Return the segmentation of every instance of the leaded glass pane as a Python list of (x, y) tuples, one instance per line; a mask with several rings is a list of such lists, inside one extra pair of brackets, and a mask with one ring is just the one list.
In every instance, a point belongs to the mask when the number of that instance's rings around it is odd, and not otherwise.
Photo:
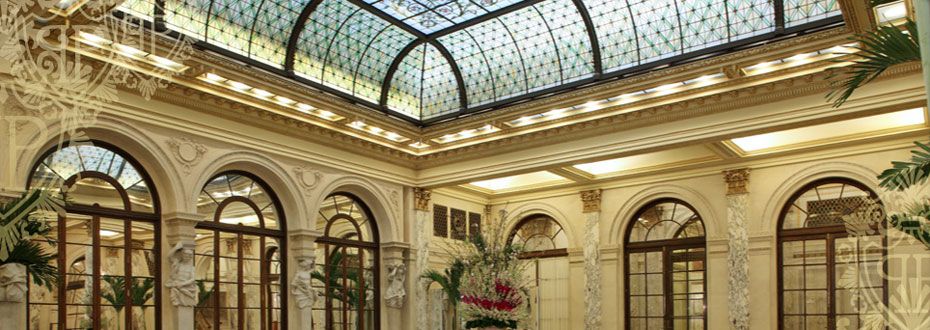
[(452, 67), (435, 47), (427, 45), (423, 66), (421, 100), (421, 105), (420, 118), (427, 119), (453, 112), (460, 109), (460, 101), (459, 97), (458, 84), (452, 72)]
[(356, 96), (375, 102), (380, 98), (382, 83), (389, 67), (394, 59), (406, 45), (413, 41), (413, 37), (396, 26), (388, 25), (379, 35), (375, 36), (371, 43), (358, 59), (357, 67), (354, 80), (354, 92)]
[(303, 77), (318, 82), (322, 82), (324, 62), (330, 44), (334, 41), (343, 22), (360, 9), (344, 1), (328, 0), (322, 2), (310, 16), (300, 36), (295, 55), (294, 72)]
[(211, 1), (212, 0), (167, 0), (165, 6), (165, 14), (164, 18), (168, 28), (194, 37), (198, 39), (204, 39)]
[(790, 27), (810, 22), (835, 16), (841, 15), (839, 4), (837, 0), (785, 0), (785, 26)]
[(488, 61), (482, 45), (475, 40), (469, 31), (463, 30), (440, 38), (439, 42), (445, 45), (455, 60), (462, 73), (468, 100), (471, 106), (475, 106), (494, 101), (495, 97), (494, 88), (495, 90), (494, 78), (492, 74), (492, 67)]
[(285, 0), (283, 1), (265, 1), (261, 7), (254, 23), (254, 30), (251, 37), (251, 43), (249, 51), (250, 57), (278, 67), (283, 67), (286, 54), (286, 49), (291, 32), (302, 10), (306, 7), (310, 0)]
[(125, 0), (118, 8), (119, 11), (125, 12), (137, 17), (139, 17), (147, 20), (151, 20), (155, 6), (155, 0)]
[(352, 93), (354, 78), (354, 71), (358, 62), (358, 55), (365, 51), (365, 47), (370, 43), (377, 33), (383, 29), (388, 23), (378, 19), (372, 15), (362, 11), (358, 11), (343, 22), (339, 28), (338, 32), (330, 44), (323, 44), (323, 47), (329, 47), (324, 60), (325, 65), (322, 78), (323, 82), (348, 93)]
[(420, 118), (420, 98), (422, 85), (424, 56), (426, 45), (420, 45), (413, 49), (404, 59), (398, 67), (391, 82), (387, 103), (390, 108), (403, 114), (415, 118)]

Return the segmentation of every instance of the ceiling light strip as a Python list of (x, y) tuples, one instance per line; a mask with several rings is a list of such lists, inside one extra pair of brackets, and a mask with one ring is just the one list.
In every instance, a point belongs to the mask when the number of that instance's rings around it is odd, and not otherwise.
[(531, 125), (599, 110), (614, 106), (627, 104), (649, 98), (673, 94), (687, 90), (697, 88), (713, 85), (727, 80), (726, 76), (722, 73), (718, 73), (703, 76), (678, 82), (658, 86), (642, 90), (627, 93), (606, 99), (591, 101), (581, 104), (565, 108), (556, 109), (541, 113), (522, 117), (506, 122), (505, 125), (512, 127), (518, 127)]
[(401, 135), (395, 132), (386, 130), (376, 126), (369, 125), (360, 120), (356, 120), (346, 125), (357, 130), (361, 131), (377, 136), (390, 140), (394, 142), (401, 143), (412, 140), (409, 138)]
[(178, 62), (146, 52), (134, 47), (114, 42), (110, 40), (95, 34), (79, 31), (72, 39), (82, 44), (113, 53), (125, 58), (144, 63), (167, 70), (179, 73), (186, 71), (189, 67)]
[(251, 86), (247, 84), (229, 79), (214, 73), (205, 73), (197, 77), (199, 80), (254, 98), (264, 101), (274, 103), (281, 106), (296, 110), (302, 113), (314, 116), (328, 121), (335, 122), (345, 118), (327, 110), (320, 109), (305, 103), (299, 102), (293, 99), (283, 96), (275, 94), (269, 91)]
[(798, 66), (814, 62), (826, 60), (854, 53), (858, 51), (855, 47), (857, 43), (850, 43), (810, 52), (797, 54), (792, 56), (764, 62), (742, 68), (742, 71), (748, 76), (763, 74)]
[(497, 127), (489, 124), (476, 128), (463, 130), (457, 133), (447, 134), (430, 140), (436, 143), (443, 144), (454, 142), (479, 136), (487, 135), (493, 133), (500, 131), (501, 129)]

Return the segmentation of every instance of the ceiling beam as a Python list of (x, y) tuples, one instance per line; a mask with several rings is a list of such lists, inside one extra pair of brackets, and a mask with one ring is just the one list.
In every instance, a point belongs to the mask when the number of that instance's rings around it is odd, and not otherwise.
[(582, 171), (570, 166), (566, 167), (558, 168), (548, 170), (548, 172), (558, 175), (578, 183), (589, 183), (594, 181), (595, 177), (589, 173)]
[(732, 145), (726, 142), (722, 141), (718, 141), (706, 144), (705, 145), (706, 147), (719, 157), (724, 160), (730, 160), (737, 159), (742, 157), (742, 152)]
[(581, 0), (572, 0), (582, 18), (589, 38), (592, 54), (595, 74), (596, 78), (603, 74), (602, 58), (596, 30), (587, 8)]
[(360, 0), (348, 0), (349, 2), (386, 21), (400, 28), (413, 35), (418, 39), (427, 39), (427, 35), (406, 23), (389, 14), (388, 14), (373, 6)]
[(536, 4), (545, 0), (528, 0), (526, 1), (522, 1), (486, 14), (478, 16), (460, 23), (456, 24), (429, 34), (428, 38), (433, 39), (437, 39), (441, 37), (484, 22), (510, 13)]
[(296, 48), (300, 35), (306, 26), (306, 22), (315, 10), (322, 2), (322, 0), (311, 0), (300, 13), (291, 32), (288, 42), (284, 66), (286, 71), (293, 71), (294, 61)]

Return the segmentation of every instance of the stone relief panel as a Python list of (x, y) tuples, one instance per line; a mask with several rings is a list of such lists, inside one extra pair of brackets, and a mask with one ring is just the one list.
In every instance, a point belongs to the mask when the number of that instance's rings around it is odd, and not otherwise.
[(205, 146), (189, 138), (182, 137), (180, 138), (171, 138), (166, 141), (173, 157), (180, 166), (183, 172), (188, 175), (191, 174), (192, 168), (198, 165), (203, 159), (205, 154), (208, 150)]

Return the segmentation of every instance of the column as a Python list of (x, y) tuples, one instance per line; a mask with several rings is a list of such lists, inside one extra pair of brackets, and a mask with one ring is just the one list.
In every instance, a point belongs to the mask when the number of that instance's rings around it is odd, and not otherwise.
[(315, 250), (315, 241), (322, 233), (309, 229), (292, 230), (288, 237), (288, 244), (291, 256), (296, 263), (293, 276), (288, 288), (288, 295), (291, 299), (294, 312), (288, 312), (288, 321), (291, 329), (309, 330), (313, 329), (313, 317), (312, 308), (321, 295), (312, 286), (312, 273), (316, 267)]
[(414, 206), (415, 219), (414, 226), (414, 232), (416, 248), (416, 268), (415, 272), (417, 280), (415, 283), (416, 319), (417, 324), (416, 328), (420, 330), (427, 330), (428, 328), (430, 317), (428, 309), (428, 280), (420, 278), (418, 275), (429, 269), (430, 242), (432, 235), (432, 224), (430, 214), (430, 205), (431, 191), (423, 188), (413, 188)]
[(168, 292), (168, 297), (170, 304), (166, 328), (180, 330), (193, 330), (195, 325), (194, 314), (194, 307), (197, 303), (198, 295), (198, 289), (196, 283), (194, 259), (193, 255), (195, 250), (196, 224), (204, 219), (203, 215), (188, 213), (171, 213), (166, 215), (164, 221), (168, 250), (167, 256), (169, 273), (162, 275), (166, 279), (163, 283)]
[(584, 245), (583, 249), (585, 278), (585, 310), (584, 317), (585, 329), (592, 330), (596, 330), (600, 328), (601, 320), (601, 274), (599, 254), (599, 222), (601, 198), (601, 190), (595, 190), (581, 191), (581, 197), (583, 205), (583, 213), (585, 218)]
[(727, 201), (728, 252), (727, 256), (729, 271), (729, 289), (728, 293), (729, 309), (729, 319), (732, 329), (742, 330), (749, 329), (749, 262), (748, 257), (749, 243), (747, 231), (748, 207), (748, 192), (747, 188), (749, 176), (749, 168), (727, 170), (723, 172), (724, 178), (727, 185), (726, 197)]

